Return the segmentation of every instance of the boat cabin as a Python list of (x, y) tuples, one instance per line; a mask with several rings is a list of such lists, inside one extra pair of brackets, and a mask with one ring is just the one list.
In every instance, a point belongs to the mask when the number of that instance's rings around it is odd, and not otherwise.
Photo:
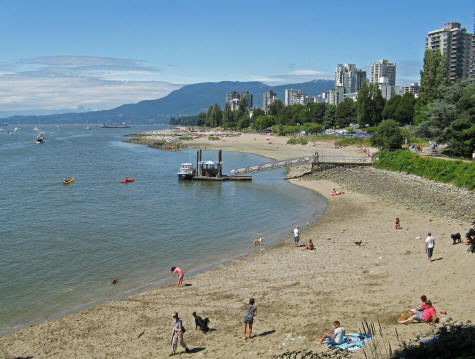
[(201, 176), (210, 177), (218, 177), (220, 174), (220, 169), (219, 162), (215, 161), (211, 161), (210, 160), (206, 161), (200, 161), (199, 164), (199, 172)]

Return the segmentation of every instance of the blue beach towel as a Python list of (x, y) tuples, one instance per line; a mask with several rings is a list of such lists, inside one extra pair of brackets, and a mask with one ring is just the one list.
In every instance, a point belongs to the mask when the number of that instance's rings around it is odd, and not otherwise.
[(353, 351), (361, 349), (364, 345), (364, 343), (370, 340), (371, 338), (370, 336), (363, 334), (349, 334), (347, 335), (352, 342), (350, 343), (347, 342), (346, 337), (343, 342), (343, 343), (338, 345), (334, 344), (332, 344), (328, 338), (324, 340), (324, 342), (329, 348), (336, 349), (341, 349), (346, 350)]

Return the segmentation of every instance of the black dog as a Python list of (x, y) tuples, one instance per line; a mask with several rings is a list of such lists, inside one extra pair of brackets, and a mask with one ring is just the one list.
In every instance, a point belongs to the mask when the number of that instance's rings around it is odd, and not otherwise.
[(210, 330), (208, 326), (209, 321), (209, 317), (204, 319), (196, 314), (196, 312), (194, 312), (192, 313), (195, 319), (195, 328), (196, 330), (199, 326), (200, 330), (204, 333), (206, 333)]
[(460, 233), (455, 233), (457, 234), (451, 234), (451, 239), (452, 237), (453, 243), (451, 244), (455, 245), (456, 243), (460, 243), (461, 241), (461, 237)]

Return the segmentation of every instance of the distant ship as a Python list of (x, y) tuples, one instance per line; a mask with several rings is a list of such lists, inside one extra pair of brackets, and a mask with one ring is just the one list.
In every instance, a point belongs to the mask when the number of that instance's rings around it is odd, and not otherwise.
[(99, 127), (102, 128), (130, 128), (130, 125), (125, 124), (127, 123), (124, 123), (120, 124), (103, 124)]

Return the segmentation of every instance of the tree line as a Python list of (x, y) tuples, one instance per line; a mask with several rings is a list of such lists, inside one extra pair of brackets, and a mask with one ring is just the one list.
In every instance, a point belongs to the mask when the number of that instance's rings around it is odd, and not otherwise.
[(251, 115), (245, 98), (241, 99), (238, 108), (232, 111), (228, 102), (222, 110), (218, 104), (208, 106), (208, 111), (199, 114), (196, 119), (197, 126), (218, 127), (240, 130), (251, 127), (259, 132), (270, 127), (279, 128), (285, 132), (286, 128), (302, 130), (309, 132), (319, 132), (323, 129), (334, 129), (347, 127), (351, 124), (358, 124), (362, 128), (378, 126), (373, 141), (375, 145), (385, 148), (400, 148), (405, 138), (416, 136), (448, 144), (448, 151), (451, 155), (470, 157), (474, 149), (475, 129), (475, 85), (473, 79), (451, 83), (446, 81), (446, 63), (439, 51), (427, 50), (424, 57), (424, 66), (421, 72), (421, 85), (418, 99), (409, 91), (402, 95), (394, 95), (388, 100), (384, 99), (377, 84), (371, 84), (364, 82), (358, 92), (357, 101), (347, 98), (337, 105), (322, 103), (310, 103), (306, 105), (294, 105), (286, 106), (279, 100), (274, 101), (270, 106), (266, 115), (261, 108), (254, 109)]

